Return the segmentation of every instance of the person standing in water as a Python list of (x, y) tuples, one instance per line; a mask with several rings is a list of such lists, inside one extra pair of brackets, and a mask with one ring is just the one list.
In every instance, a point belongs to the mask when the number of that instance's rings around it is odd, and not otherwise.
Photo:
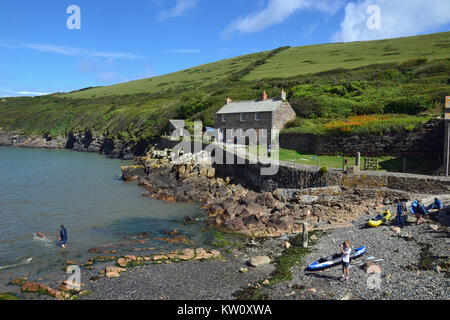
[(65, 225), (61, 225), (60, 230), (60, 236), (61, 246), (62, 248), (66, 248), (67, 246), (67, 231), (64, 226)]

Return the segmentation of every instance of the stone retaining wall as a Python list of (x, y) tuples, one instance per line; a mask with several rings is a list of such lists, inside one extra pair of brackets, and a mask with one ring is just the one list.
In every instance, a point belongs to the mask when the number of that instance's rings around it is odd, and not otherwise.
[(415, 193), (432, 194), (443, 194), (450, 193), (450, 178), (444, 177), (420, 175), (401, 173), (373, 172), (369, 171), (353, 174), (346, 174), (338, 170), (333, 169), (323, 174), (316, 169), (292, 164), (282, 163), (276, 175), (266, 176), (261, 175), (262, 164), (250, 164), (247, 159), (246, 164), (237, 164), (233, 165), (221, 164), (214, 164), (217, 175), (223, 178), (229, 177), (233, 178), (235, 182), (239, 183), (248, 188), (258, 191), (273, 191), (279, 188), (284, 189), (302, 189), (335, 186), (360, 189), (373, 189), (386, 188)]
[(382, 135), (361, 135), (339, 136), (323, 137), (310, 134), (306, 134), (284, 133), (280, 135), (280, 146), (283, 148), (318, 154), (333, 154), (340, 153), (344, 155), (354, 155), (357, 151), (366, 156), (382, 156), (386, 155), (397, 156), (437, 156), (442, 157), (444, 150), (443, 138), (445, 130), (444, 121), (439, 119), (433, 119), (419, 129), (411, 132), (393, 133), (386, 133)]

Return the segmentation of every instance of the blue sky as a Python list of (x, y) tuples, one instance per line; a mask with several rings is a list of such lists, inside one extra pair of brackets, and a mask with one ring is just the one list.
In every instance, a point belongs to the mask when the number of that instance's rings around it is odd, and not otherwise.
[[(413, 35), (450, 30), (450, 0), (225, 0), (69, 0), (16, 0), (0, 2), (0, 96), (37, 95), (47, 93), (69, 91), (91, 86), (106, 85), (169, 73), (206, 63), (253, 52), (273, 49), (282, 46), (297, 46), (322, 43), (367, 40)], [(81, 29), (69, 30), (65, 24), (70, 15), (66, 11), (70, 5), (79, 6), (81, 13)], [(378, 29), (368, 29), (366, 21), (372, 15), (366, 11), (372, 4), (380, 8), (380, 25)]]

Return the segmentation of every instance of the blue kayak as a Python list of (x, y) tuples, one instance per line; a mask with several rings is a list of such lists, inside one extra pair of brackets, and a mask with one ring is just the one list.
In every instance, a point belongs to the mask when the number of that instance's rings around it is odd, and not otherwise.
[[(342, 263), (342, 257), (340, 253), (337, 253), (333, 255), (328, 257), (319, 259), (309, 265), (306, 269), (308, 271), (314, 271), (321, 270), (333, 267)], [(352, 250), (352, 251), (350, 255), (350, 259), (354, 259), (359, 257), (363, 255), (366, 251), (366, 248), (367, 247), (363, 246)]]

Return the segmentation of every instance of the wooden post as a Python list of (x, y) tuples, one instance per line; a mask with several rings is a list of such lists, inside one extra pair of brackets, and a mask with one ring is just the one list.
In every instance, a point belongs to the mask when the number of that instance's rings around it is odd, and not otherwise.
[(359, 168), (360, 168), (360, 160), (361, 156), (359, 152), (357, 152), (355, 165)]
[(302, 222), (303, 227), (302, 234), (303, 247), (306, 248), (308, 247), (308, 242), (309, 238), (308, 231), (308, 223), (306, 222)]
[(317, 167), (320, 168), (320, 160), (317, 156)]
[(404, 174), (406, 171), (406, 159), (407, 158), (403, 157), (403, 170)]

